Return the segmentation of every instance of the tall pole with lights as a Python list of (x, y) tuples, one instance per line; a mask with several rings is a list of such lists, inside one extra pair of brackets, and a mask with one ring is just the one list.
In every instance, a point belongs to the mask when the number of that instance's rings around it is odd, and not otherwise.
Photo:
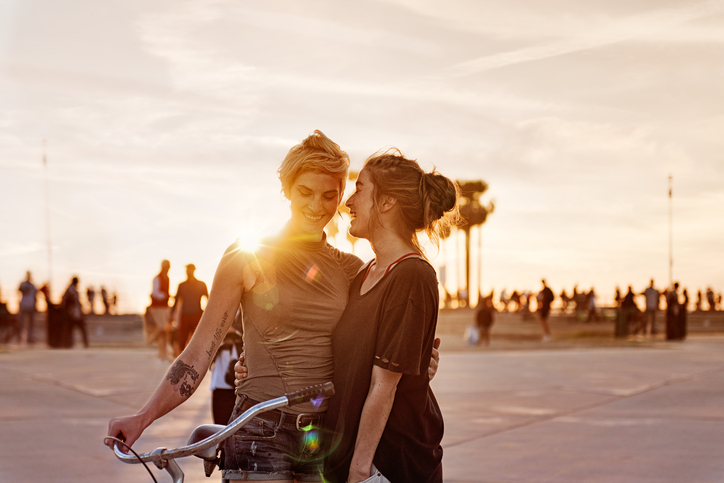
[(669, 186), (668, 196), (669, 198), (669, 287), (673, 287), (673, 240), (672, 242), (673, 234), (673, 230), (672, 226), (673, 224), (672, 207), (673, 203), (672, 198), (672, 175), (670, 174), (668, 178)]
[(52, 285), (52, 250), (50, 225), (50, 206), (49, 199), (48, 176), (46, 153), (46, 147), (45, 140), (43, 140), (43, 153), (44, 183), (45, 204), (46, 218), (47, 253), (48, 267), (48, 288), (50, 289)]

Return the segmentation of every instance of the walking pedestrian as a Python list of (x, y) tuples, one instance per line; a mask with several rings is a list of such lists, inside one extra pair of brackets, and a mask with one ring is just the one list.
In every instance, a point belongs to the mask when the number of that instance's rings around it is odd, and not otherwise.
[(18, 291), (22, 294), (18, 316), (20, 328), (20, 343), (32, 345), (35, 342), (33, 333), (34, 329), (34, 321), (36, 312), (37, 296), (38, 291), (32, 282), (32, 276), (30, 271), (27, 271), (25, 280), (20, 284)]
[(201, 303), (201, 298), (208, 298), (208, 290), (206, 284), (195, 277), (195, 272), (196, 268), (194, 264), (188, 264), (186, 268), (187, 280), (179, 284), (172, 309), (172, 318), (178, 307), (178, 317), (179, 323), (177, 336), (178, 352), (174, 355), (177, 356), (183, 351), (194, 332), (203, 314)]
[(74, 339), (73, 331), (76, 327), (80, 330), (85, 348), (89, 347), (88, 335), (80, 301), (80, 296), (78, 290), (78, 285), (79, 281), (78, 277), (73, 277), (63, 296), (61, 303), (68, 321), (67, 332), (66, 337), (71, 347)]

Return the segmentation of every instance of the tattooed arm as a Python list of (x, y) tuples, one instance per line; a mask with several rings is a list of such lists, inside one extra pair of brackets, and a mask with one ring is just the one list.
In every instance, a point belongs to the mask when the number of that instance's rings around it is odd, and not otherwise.
[(174, 362), (152, 396), (143, 408), (133, 416), (110, 420), (108, 434), (117, 438), (120, 433), (130, 447), (153, 421), (166, 414), (189, 398), (198, 387), (233, 321), (245, 287), (253, 286), (254, 280), (250, 277), (245, 255), (233, 244), (223, 256), (215, 274), (206, 309), (192, 338), (187, 346)]

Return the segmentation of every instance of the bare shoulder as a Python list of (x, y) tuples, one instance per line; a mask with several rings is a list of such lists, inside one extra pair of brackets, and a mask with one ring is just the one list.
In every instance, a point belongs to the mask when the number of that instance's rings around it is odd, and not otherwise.
[(223, 276), (225, 280), (232, 280), (241, 284), (247, 289), (253, 287), (259, 278), (260, 272), (259, 263), (255, 254), (256, 253), (243, 249), (238, 239), (226, 249), (222, 257), (217, 270), (217, 275)]

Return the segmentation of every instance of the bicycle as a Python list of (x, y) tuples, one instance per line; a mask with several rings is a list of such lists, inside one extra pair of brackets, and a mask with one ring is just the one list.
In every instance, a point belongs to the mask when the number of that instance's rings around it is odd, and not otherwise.
[[(183, 483), (184, 474), (176, 460), (177, 459), (194, 455), (202, 459), (206, 476), (210, 477), (214, 470), (221, 463), (221, 443), (228, 438), (258, 414), (280, 408), (287, 407), (302, 403), (321, 396), (330, 398), (334, 393), (334, 387), (332, 381), (322, 384), (312, 386), (266, 401), (261, 402), (250, 408), (233, 421), (227, 425), (209, 424), (198, 426), (192, 433), (186, 445), (179, 448), (169, 449), (161, 447), (147, 453), (138, 454), (118, 438), (106, 437), (103, 441), (114, 440), (113, 450), (116, 457), (125, 463), (134, 464), (142, 463), (146, 468), (154, 481), (158, 481), (145, 463), (151, 462), (159, 469), (168, 471), (174, 483)], [(121, 451), (120, 444), (131, 450), (132, 455)], [(226, 483), (230, 481), (222, 477), (222, 483)]]

